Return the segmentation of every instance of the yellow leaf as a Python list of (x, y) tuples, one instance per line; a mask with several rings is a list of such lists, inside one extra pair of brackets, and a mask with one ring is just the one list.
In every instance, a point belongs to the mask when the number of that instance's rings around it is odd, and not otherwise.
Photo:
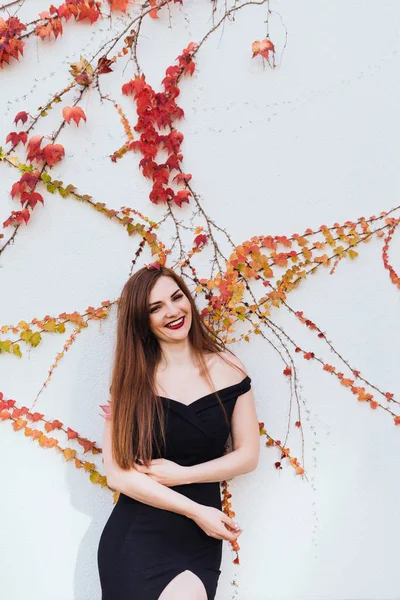
[(39, 445), (43, 447), (44, 447), (46, 442), (48, 438), (43, 434), (42, 434), (39, 439)]
[(83, 467), (85, 472), (87, 472), (95, 469), (95, 464), (93, 463), (85, 462), (84, 466)]
[(97, 471), (95, 471), (91, 473), (90, 478), (91, 482), (94, 483), (98, 483), (101, 476), (100, 475)]
[(12, 351), (13, 349), (13, 353), (21, 358), (22, 357), (22, 353), (21, 353), (19, 344), (13, 344)]
[(54, 319), (53, 319), (51, 320), (50, 320), (43, 325), (43, 329), (46, 331), (53, 332), (56, 330), (56, 323)]
[(29, 342), (33, 334), (32, 330), (30, 329), (23, 331), (20, 336), (22, 340), (26, 341), (24, 342)]
[(40, 342), (41, 340), (41, 336), (39, 332), (35, 332), (29, 340), (32, 345), (32, 346), (36, 347)]

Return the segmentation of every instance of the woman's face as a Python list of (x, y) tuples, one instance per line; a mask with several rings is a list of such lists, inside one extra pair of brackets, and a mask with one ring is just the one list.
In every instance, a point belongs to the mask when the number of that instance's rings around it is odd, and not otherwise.
[(150, 327), (154, 335), (161, 340), (168, 342), (180, 341), (186, 338), (190, 329), (192, 320), (192, 314), (190, 301), (181, 290), (178, 285), (171, 277), (164, 275), (158, 278), (149, 295), (149, 307)]

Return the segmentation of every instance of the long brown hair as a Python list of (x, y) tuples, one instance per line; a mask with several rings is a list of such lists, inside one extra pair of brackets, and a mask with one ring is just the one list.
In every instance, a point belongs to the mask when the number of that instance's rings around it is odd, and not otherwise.
[[(159, 437), (164, 448), (165, 446), (164, 410), (162, 399), (157, 395), (154, 382), (156, 368), (161, 359), (161, 349), (157, 338), (150, 329), (149, 294), (160, 276), (170, 276), (189, 300), (191, 306), (192, 320), (188, 336), (195, 357), (203, 374), (216, 394), (226, 417), (226, 412), (211, 379), (204, 357), (205, 353), (220, 353), (227, 350), (234, 356), (221, 340), (209, 330), (201, 318), (193, 298), (183, 279), (168, 267), (161, 266), (160, 269), (144, 267), (133, 274), (124, 285), (119, 301), (117, 315), (117, 334), (110, 390), (111, 400), (112, 456), (119, 467), (125, 470), (131, 469), (136, 461), (140, 458), (148, 467), (155, 443), (158, 454), (162, 456)], [(228, 363), (245, 374), (241, 368), (221, 357)]]

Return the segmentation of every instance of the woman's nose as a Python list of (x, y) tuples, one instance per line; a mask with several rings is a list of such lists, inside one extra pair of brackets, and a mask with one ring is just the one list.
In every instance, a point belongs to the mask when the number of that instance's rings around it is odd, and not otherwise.
[(169, 317), (173, 316), (172, 317), (176, 316), (179, 312), (179, 310), (172, 304), (170, 305), (166, 305), (166, 316)]

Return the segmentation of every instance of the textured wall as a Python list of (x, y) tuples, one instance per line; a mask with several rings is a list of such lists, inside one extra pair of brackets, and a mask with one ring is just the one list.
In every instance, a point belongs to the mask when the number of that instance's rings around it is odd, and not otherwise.
[[(184, 133), (184, 164), (208, 214), (239, 243), (257, 234), (285, 235), (374, 214), (397, 206), (400, 184), (398, 164), (400, 7), (397, 2), (303, 0), (295, 3), (271, 0), (270, 8), (281, 13), (270, 15), (271, 37), (277, 46), (277, 70), (251, 56), (251, 42), (265, 36), (266, 7), (248, 6), (211, 36), (198, 54), (195, 75), (182, 81), (179, 103), (186, 113), (178, 128)], [(263, 447), (258, 471), (236, 479), (231, 486), (237, 518), (243, 527), (239, 568), (233, 564), (230, 549), (225, 546), (218, 600), (231, 600), (235, 590), (230, 580), (239, 582), (236, 599), (248, 600), (399, 600), (398, 576), (400, 430), (386, 413), (369, 409), (314, 362), (298, 361), (305, 440), (305, 464), (308, 480), (295, 476), (293, 468), (274, 469), (280, 451)], [(87, 476), (52, 450), (44, 450), (6, 423), (0, 423), (1, 488), (0, 507), (2, 518), (0, 551), (2, 597), (12, 600), (100, 600), (96, 553), (100, 532), (112, 508), (112, 493), (90, 483)], [(44, 207), (39, 206), (1, 258), (1, 325), (100, 305), (102, 300), (118, 298), (138, 242), (118, 226), (77, 201), (46, 193)], [(325, 331), (337, 350), (377, 386), (395, 392), (399, 389), (399, 291), (391, 284), (382, 262), (382, 240), (374, 239), (360, 247), (358, 259), (341, 263), (333, 276), (323, 268), (290, 296), (291, 307), (303, 311)], [(122, 126), (113, 108), (92, 89), (81, 102), (88, 122), (66, 127), (59, 138), (67, 155), (50, 173), (115, 209), (128, 204), (159, 221), (165, 210), (148, 202), (149, 185), (138, 170), (139, 157), (131, 153), (115, 164), (108, 156), (124, 142)], [(90, 57), (110, 36), (110, 28), (122, 30), (125, 18), (115, 16), (90, 27), (87, 22), (65, 26), (64, 35), (56, 41), (28, 39), (24, 58), (1, 71), (2, 146), (18, 110), (32, 112), (70, 82), (69, 63)], [(115, 327), (115, 308), (108, 319), (85, 330), (66, 355), (36, 404), (36, 410), (59, 419), (101, 444), (103, 422), (97, 406), (107, 400)], [(144, 20), (138, 58), (149, 82), (157, 89), (166, 68), (190, 41), (199, 40), (212, 25), (209, 0), (184, 0), (184, 5), (162, 10), (159, 21)], [(277, 352), (258, 336), (233, 348), (248, 366), (260, 419), (276, 439), (284, 439), (288, 413), (289, 383)], [(50, 336), (22, 358), (0, 355), (0, 391), (30, 407), (64, 341), (58, 336)], [(329, 363), (332, 357), (307, 329), (281, 309), (272, 312), (272, 318), (304, 347), (314, 344)], [(133, 120), (134, 104), (120, 95), (120, 88), (133, 74), (133, 64), (122, 62), (102, 80), (102, 91), (116, 96)], [(15, 170), (0, 162), (2, 223), (17, 206), (8, 193), (16, 179)], [(37, 0), (25, 3), (18, 15), (27, 22), (49, 3)], [(59, 124), (59, 111), (54, 109), (35, 132), (47, 135)], [(294, 430), (288, 444), (295, 456), (301, 457), (301, 438)], [(390, 259), (399, 270), (399, 242), (394, 238)], [(198, 274), (207, 278), (210, 266), (206, 257), (199, 264)], [(193, 206), (185, 204), (178, 217), (189, 220)], [(169, 224), (162, 235), (166, 245), (174, 231)]]

